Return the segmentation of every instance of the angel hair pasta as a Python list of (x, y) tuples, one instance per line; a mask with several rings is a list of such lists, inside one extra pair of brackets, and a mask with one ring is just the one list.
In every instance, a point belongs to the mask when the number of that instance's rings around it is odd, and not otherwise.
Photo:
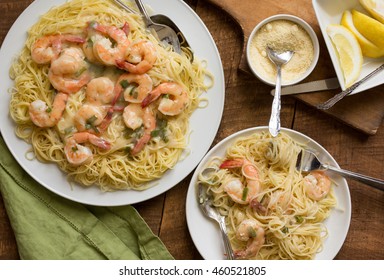
[(31, 144), (34, 155), (42, 162), (54, 162), (73, 180), (85, 186), (96, 184), (103, 190), (142, 189), (149, 187), (149, 182), (160, 177), (178, 162), (187, 144), (190, 116), (199, 105), (202, 93), (212, 86), (213, 78), (207, 69), (205, 62), (190, 56), (190, 52), (176, 53), (168, 46), (161, 45), (152, 34), (146, 30), (140, 16), (128, 13), (109, 0), (73, 0), (53, 8), (40, 17), (37, 23), (30, 28), (25, 45), (10, 71), (14, 83), (10, 105), (10, 114), (15, 123), (17, 136)]
[(229, 230), (229, 236), (236, 257), (242, 259), (312, 259), (322, 248), (323, 241), (327, 236), (327, 230), (323, 223), (336, 203), (331, 180), (324, 172), (313, 172), (304, 176), (295, 167), (298, 153), (303, 149), (303, 145), (295, 141), (285, 133), (280, 133), (275, 139), (267, 132), (261, 132), (239, 138), (227, 149), (224, 158), (216, 157), (211, 159), (207, 166), (215, 168), (216, 172), (200, 172), (198, 180), (205, 185), (214, 198), (213, 203), (226, 218), (226, 223)]

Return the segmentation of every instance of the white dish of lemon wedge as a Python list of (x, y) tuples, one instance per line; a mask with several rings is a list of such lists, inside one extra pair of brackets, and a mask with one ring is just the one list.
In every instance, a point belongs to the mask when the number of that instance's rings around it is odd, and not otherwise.
[[(355, 82), (361, 79), (384, 63), (384, 40), (380, 41), (384, 36), (384, 0), (346, 0), (342, 1), (328, 0), (313, 0), (312, 2), (318, 22), (340, 84), (343, 90)], [(355, 90), (353, 94), (378, 86), (384, 83), (384, 71), (373, 77)]]

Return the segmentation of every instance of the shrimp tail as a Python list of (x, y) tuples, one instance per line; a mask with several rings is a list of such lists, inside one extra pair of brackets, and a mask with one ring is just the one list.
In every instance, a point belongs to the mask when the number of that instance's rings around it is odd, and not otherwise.
[(90, 137), (90, 143), (105, 150), (109, 150), (111, 147), (111, 146), (110, 142), (104, 139), (100, 138), (96, 136), (94, 137)]
[(126, 21), (121, 29), (125, 32), (125, 34), (128, 36), (130, 32), (130, 27), (128, 23)]
[(100, 32), (104, 34), (107, 32), (106, 28), (102, 25), (100, 24), (96, 21), (90, 21), (89, 23), (88, 21), (88, 24), (87, 28), (91, 30), (95, 30)]
[(220, 166), (221, 169), (228, 169), (240, 167), (243, 165), (244, 161), (243, 159), (231, 159), (229, 160), (225, 160)]
[(247, 246), (245, 249), (239, 250), (234, 251), (235, 258), (238, 259), (244, 259), (255, 256), (259, 251), (261, 247), (265, 242), (264, 234), (264, 230), (262, 234), (260, 237), (258, 237), (252, 238), (248, 240), (247, 245)]
[(141, 104), (142, 108), (145, 108), (146, 107), (157, 99), (160, 95), (156, 95), (152, 93), (149, 93), (144, 99)]
[(106, 115), (101, 123), (97, 128), (98, 128), (99, 132), (100, 133), (104, 132), (108, 127), (109, 125), (112, 121), (113, 113), (114, 113), (114, 109), (112, 106), (108, 111)]
[(86, 41), (83, 37), (76, 35), (63, 35), (65, 40), (65, 41), (73, 43), (82, 44), (86, 42)]
[(259, 214), (263, 214), (263, 215), (267, 213), (267, 208), (255, 198), (250, 201), (250, 207)]
[(98, 127), (98, 128), (100, 132), (104, 132), (112, 121), (113, 114), (115, 111), (119, 111), (122, 109), (120, 108), (115, 106), (115, 105), (119, 99), (123, 90), (124, 89), (120, 86), (122, 85), (116, 85), (114, 91), (115, 91), (115, 95), (111, 103), (111, 106), (108, 111), (105, 117), (101, 123)]
[(132, 67), (134, 65), (128, 62), (123, 59), (118, 59), (114, 62), (116, 62), (116, 66), (119, 68), (123, 70), (125, 70), (129, 71), (128, 69)]
[(131, 152), (132, 155), (135, 155), (141, 151), (149, 141), (151, 139), (151, 135), (149, 134), (144, 134), (137, 142)]
[(110, 142), (93, 134), (91, 134), (87, 132), (78, 132), (73, 135), (73, 139), (77, 142), (75, 143), (84, 143), (88, 141), (92, 144), (105, 150), (109, 150), (111, 147), (111, 146)]
[(235, 260), (236, 259), (244, 259), (246, 256), (246, 251), (244, 250), (238, 250), (234, 251)]

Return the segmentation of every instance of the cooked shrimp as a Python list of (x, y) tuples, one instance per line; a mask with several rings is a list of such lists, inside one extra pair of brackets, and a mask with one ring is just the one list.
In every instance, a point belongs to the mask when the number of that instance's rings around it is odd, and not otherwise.
[(121, 29), (114, 26), (110, 26), (102, 25), (96, 22), (91, 22), (89, 26), (101, 34), (97, 34), (92, 38), (93, 42), (93, 53), (98, 60), (102, 63), (109, 66), (116, 65), (116, 61), (118, 61), (124, 58), (127, 49), (130, 43), (126, 33), (125, 28)]
[(31, 56), (34, 61), (39, 64), (45, 64), (51, 62), (51, 60), (58, 57), (63, 48), (62, 43), (65, 41), (75, 43), (83, 43), (84, 39), (79, 36), (67, 34), (61, 35), (49, 35), (43, 36), (37, 39), (32, 46), (31, 51)]
[(94, 45), (95, 41), (99, 38), (101, 38), (101, 35), (97, 33), (95, 29), (91, 27), (93, 22), (89, 22), (86, 27), (85, 30), (86, 35), (86, 39), (83, 45), (82, 44), (82, 49), (85, 55), (86, 59), (90, 62), (94, 63), (99, 64), (101, 63), (96, 56), (94, 52)]
[(124, 111), (123, 116), (124, 121), (127, 126), (128, 127), (134, 130), (144, 125), (144, 132), (142, 136), (138, 139), (132, 150), (132, 154), (134, 155), (141, 151), (149, 141), (151, 138), (151, 133), (156, 127), (156, 120), (151, 109), (149, 107), (143, 108), (138, 104), (132, 103), (125, 107)]
[(133, 103), (126, 106), (123, 113), (123, 119), (127, 127), (132, 129), (135, 130), (143, 125), (143, 116), (144, 112), (142, 107), (138, 104)]
[(70, 94), (78, 91), (87, 84), (91, 77), (87, 70), (87, 65), (83, 51), (79, 48), (75, 47), (70, 47), (63, 50), (63, 51), (58, 58), (53, 60), (48, 74), (48, 77), (53, 87), (59, 91)]
[(146, 74), (137, 74), (125, 73), (120, 76), (116, 84), (115, 92), (123, 92), (125, 100), (132, 103), (141, 103), (145, 98), (152, 90), (153, 85), (152, 80), (150, 76)]
[(116, 103), (120, 98), (122, 91), (123, 88), (122, 87), (120, 84), (120, 80), (119, 78), (115, 85), (113, 91), (113, 97), (111, 101), (110, 106), (106, 115), (102, 123), (100, 124), (99, 129), (100, 131), (104, 131), (107, 129), (113, 118), (113, 115), (116, 110), (120, 110), (118, 111), (124, 110), (124, 108), (116, 108), (119, 106), (115, 106)]
[(149, 95), (143, 100), (142, 105), (144, 107), (156, 100), (160, 97), (161, 94), (165, 96), (162, 98), (158, 107), (158, 110), (165, 115), (174, 116), (180, 114), (184, 109), (187, 105), (189, 101), (189, 96), (185, 89), (180, 85), (176, 83), (172, 82), (165, 82), (167, 83), (162, 83), (149, 93)]
[(34, 124), (40, 127), (52, 127), (57, 124), (61, 117), (65, 109), (67, 100), (69, 95), (62, 93), (58, 93), (55, 97), (51, 108), (49, 108), (45, 102), (41, 100), (36, 100), (31, 103), (29, 107), (29, 115), (31, 119)]
[(246, 246), (244, 249), (236, 250), (234, 252), (236, 258), (243, 259), (250, 258), (256, 256), (262, 246), (265, 242), (265, 231), (255, 220), (251, 219), (246, 219), (241, 222), (236, 231), (236, 238), (241, 241), (248, 241)]
[(95, 133), (99, 133), (100, 132), (97, 127), (97, 126), (101, 124), (103, 120), (107, 113), (107, 108), (106, 108), (102, 106), (96, 106), (89, 104), (84, 104), (76, 113), (74, 118), (74, 122), (75, 126), (78, 131), (86, 131)]
[(156, 62), (157, 58), (157, 52), (155, 46), (149, 41), (143, 40), (132, 44), (129, 48), (127, 52), (126, 57), (118, 60), (117, 59), (116, 63), (118, 67), (132, 73), (139, 74), (143, 74), (150, 70)]
[(101, 64), (101, 63), (98, 59), (94, 53), (94, 49), (93, 48), (94, 46), (93, 39), (94, 41), (97, 35), (95, 35), (92, 37), (87, 39), (87, 41), (83, 44), (82, 49), (86, 58), (89, 62), (97, 64)]
[(71, 77), (60, 76), (52, 74), (50, 71), (48, 76), (51, 83), (54, 88), (58, 90), (66, 93), (69, 94), (78, 92), (81, 88), (87, 84), (91, 77), (86, 74), (87, 75), (81, 75), (79, 78)]
[(239, 178), (234, 178), (227, 182), (223, 187), (224, 189), (234, 202), (241, 204), (247, 204), (251, 201), (256, 197), (260, 190), (259, 176), (258, 171), (255, 165), (246, 159), (232, 159), (224, 161), (219, 167), (223, 169), (237, 168), (241, 167), (243, 176), (246, 178), (247, 183), (245, 187), (242, 182)]
[(313, 171), (308, 174), (308, 175), (304, 177), (304, 185), (307, 195), (314, 200), (318, 201), (319, 200), (323, 199), (329, 192), (331, 187), (331, 181), (330, 179), (324, 172), (320, 171)]
[(80, 165), (89, 162), (93, 157), (92, 150), (88, 147), (80, 145), (80, 144), (88, 142), (100, 148), (105, 150), (109, 150), (111, 146), (109, 142), (104, 139), (97, 136), (93, 134), (86, 132), (80, 132), (74, 134), (66, 140), (66, 143), (64, 148), (64, 152), (69, 163), (73, 165)]
[(50, 69), (54, 75), (73, 75), (78, 74), (76, 75), (82, 74), (78, 72), (81, 72), (87, 70), (87, 64), (85, 61), (85, 57), (83, 52), (81, 48), (75, 47), (70, 47), (64, 49), (58, 57), (52, 61)]
[(115, 88), (114, 82), (107, 77), (100, 77), (92, 79), (87, 85), (86, 92), (86, 98), (87, 102), (92, 104), (95, 105), (103, 105), (111, 103), (114, 98), (114, 86)]

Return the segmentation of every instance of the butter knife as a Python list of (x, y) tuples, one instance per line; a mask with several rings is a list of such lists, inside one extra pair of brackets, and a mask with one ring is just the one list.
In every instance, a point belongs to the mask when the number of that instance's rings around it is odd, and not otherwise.
[(356, 88), (369, 79), (384, 69), (384, 64), (383, 64), (377, 68), (373, 71), (360, 80), (349, 87), (345, 90), (337, 94), (325, 102), (320, 104), (315, 107), (322, 110), (326, 110), (330, 108), (344, 97), (352, 93)]
[[(286, 86), (281, 89), (281, 94), (284, 95), (289, 95), (301, 93), (306, 93), (318, 91), (325, 90), (335, 89), (340, 87), (340, 85), (337, 78), (335, 77), (336, 78), (332, 78), (314, 81), (298, 84), (290, 86)], [(274, 89), (270, 91), (272, 96), (273, 95), (274, 97), (275, 89)]]

